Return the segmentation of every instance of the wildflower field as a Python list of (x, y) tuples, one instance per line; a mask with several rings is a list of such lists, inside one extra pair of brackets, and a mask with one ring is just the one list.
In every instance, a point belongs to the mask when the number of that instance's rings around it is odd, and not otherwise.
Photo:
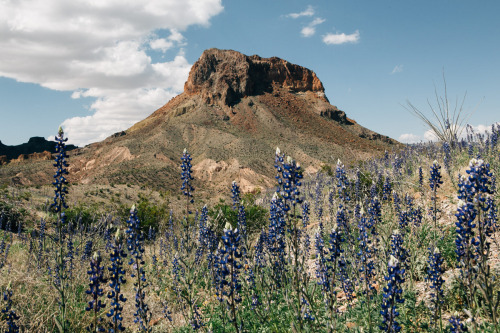
[(467, 140), (413, 145), (346, 168), (340, 159), (335, 165), (326, 165), (316, 174), (308, 176), (294, 159), (277, 149), (268, 162), (276, 167), (276, 187), (260, 194), (241, 194), (236, 180), (227, 190), (228, 201), (210, 207), (199, 203), (191, 174), (191, 157), (188, 151), (179, 152), (179, 207), (145, 204), (145, 199), (123, 212), (112, 211), (90, 214), (84, 209), (76, 210), (68, 204), (72, 195), (66, 179), (68, 164), (63, 131), (58, 134), (52, 204), (31, 208), (46, 211), (42, 219), (29, 219), (29, 194), (7, 186), (2, 189), (0, 200), (1, 331), (12, 332), (320, 332), (499, 332), (500, 273), (498, 211), (500, 197), (495, 178), (500, 172), (500, 126), (495, 125), (487, 135), (474, 134), (469, 128)]

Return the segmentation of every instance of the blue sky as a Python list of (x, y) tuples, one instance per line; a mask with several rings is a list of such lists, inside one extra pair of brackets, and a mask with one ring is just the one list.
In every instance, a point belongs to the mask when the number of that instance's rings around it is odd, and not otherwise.
[(430, 116), (427, 98), (434, 104), (434, 87), (442, 94), (442, 74), (444, 69), (448, 87), (448, 96), (453, 103), (467, 92), (464, 108), (469, 112), (475, 111), (469, 122), (479, 130), (500, 120), (500, 24), (498, 19), (500, 1), (435, 0), (431, 1), (319, 1), (273, 0), (269, 1), (169, 0), (120, 1), (116, 0), (85, 1), (48, 0), (41, 3), (35, 0), (25, 0), (21, 2), (0, 2), (0, 140), (5, 144), (19, 144), (34, 136), (50, 137), (62, 124), (72, 143), (81, 145), (100, 140), (141, 120), (181, 92), (191, 66), (206, 48), (233, 49), (249, 55), (257, 54), (263, 57), (277, 56), (314, 70), (323, 83), (330, 102), (346, 112), (348, 116), (374, 131), (408, 142), (428, 139), (427, 127), (402, 107), (409, 100)]

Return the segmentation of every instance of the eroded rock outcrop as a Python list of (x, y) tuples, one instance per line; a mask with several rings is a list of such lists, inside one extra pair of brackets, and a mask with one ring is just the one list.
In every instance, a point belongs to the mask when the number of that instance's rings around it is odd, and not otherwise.
[(37, 152), (29, 154), (20, 154), (17, 159), (13, 159), (9, 162), (13, 163), (17, 163), (25, 161), (46, 160), (50, 160), (52, 159), (52, 155), (53, 154), (48, 151), (44, 151), (39, 153)]
[(251, 96), (273, 91), (274, 87), (285, 88), (292, 92), (302, 92), (311, 91), (316, 93), (322, 98), (327, 101), (322, 83), (313, 71), (276, 57), (263, 58), (256, 55), (248, 56), (238, 52), (230, 50), (207, 49), (195, 63), (192, 68), (184, 88), (185, 93), (190, 95), (199, 94), (207, 104), (217, 104), (227, 106), (232, 106), (238, 103), (244, 97)]

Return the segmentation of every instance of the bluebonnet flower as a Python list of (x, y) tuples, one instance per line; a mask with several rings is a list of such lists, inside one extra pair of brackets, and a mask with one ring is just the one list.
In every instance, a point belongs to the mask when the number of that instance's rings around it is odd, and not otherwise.
[(399, 213), (401, 209), (400, 205), (401, 203), (399, 196), (396, 191), (393, 191), (393, 202), (394, 208), (396, 213)]
[(240, 293), (242, 287), (241, 282), (239, 277), (242, 266), (241, 262), (242, 254), (239, 247), (241, 239), (238, 228), (233, 230), (230, 224), (226, 223), (224, 230), (224, 234), (222, 237), (223, 246), (220, 250), (221, 255), (220, 259), (221, 271), (222, 275), (221, 284), (222, 293), (225, 297), (227, 305), (231, 313), (231, 321), (237, 332), (240, 330), (237, 323), (237, 304), (242, 301)]
[(422, 219), (422, 212), (421, 207), (415, 208), (413, 202), (413, 198), (407, 194), (405, 198), (405, 210), (401, 209), (399, 210), (398, 215), (399, 226), (400, 230), (403, 234), (407, 232), (409, 226), (411, 222), (416, 227), (420, 226)]
[(99, 318), (99, 313), (101, 309), (104, 309), (105, 305), (100, 298), (105, 294), (102, 287), (106, 281), (104, 278), (104, 267), (101, 265), (102, 261), (100, 254), (97, 251), (92, 258), (90, 262), (90, 269), (87, 273), (89, 276), (90, 281), (89, 285), (89, 289), (85, 292), (93, 298), (88, 302), (88, 305), (85, 310), (94, 312), (94, 320), (87, 329), (90, 332), (106, 332), (102, 325), (102, 318)]
[(391, 185), (389, 176), (388, 175), (385, 179), (385, 181), (383, 187), (383, 195), (382, 199), (383, 201), (387, 201), (391, 199), (392, 187)]
[(421, 224), (423, 216), (422, 208), (420, 207), (415, 207), (413, 199), (411, 195), (407, 194), (405, 198), (407, 215), (409, 220), (415, 227), (419, 227)]
[(473, 144), (474, 143), (470, 142), (468, 144), (468, 152), (469, 158), (472, 158), (474, 155), (474, 149)]
[[(491, 186), (491, 174), (488, 164), (481, 159), (471, 159), (467, 171), (468, 177), (460, 179), (458, 196), (460, 200), (458, 205), (456, 228), (457, 235), (455, 239), (458, 265), (461, 269), (461, 274), (467, 286), (467, 301), (469, 306), (474, 307), (475, 281), (478, 281), (477, 285), (481, 290), (490, 309), (496, 309), (494, 298), (490, 268), (488, 260), (490, 245), (490, 237), (493, 233), (495, 221), (490, 218), (495, 219), (496, 209), (491, 198), (492, 193)], [(492, 320), (497, 326), (496, 310), (489, 311)]]
[(88, 240), (85, 244), (84, 250), (82, 255), (82, 259), (83, 261), (89, 259), (91, 256), (93, 248), (93, 244), (92, 240)]
[(493, 150), (496, 146), (498, 141), (498, 133), (494, 126), (492, 124), (492, 130), (491, 139), (490, 144), (491, 142), (491, 147)]
[[(182, 161), (181, 166), (181, 179), (183, 182), (181, 188), (189, 203), (194, 203), (193, 194), (194, 188), (191, 184), (191, 181), (194, 179), (191, 174), (191, 161), (192, 159), (186, 148), (184, 149), (183, 154), (181, 158)], [(188, 214), (191, 212), (185, 212)]]
[(351, 289), (352, 285), (348, 279), (345, 269), (338, 271), (337, 268), (347, 262), (341, 256), (344, 250), (340, 247), (344, 240), (336, 225), (334, 225), (329, 236), (329, 246), (327, 252), (320, 248), (324, 245), (322, 238), (318, 246), (317, 244), (319, 270), (320, 274), (318, 283), (321, 287), (326, 309), (329, 315), (329, 326), (334, 330), (335, 322), (334, 318), (337, 312), (336, 305), (337, 298), (336, 283), (336, 276), (339, 275), (339, 279), (341, 282), (342, 289), (348, 293), (346, 295), (350, 301), (352, 294)]
[(302, 298), (302, 304), (301, 309), (302, 315), (304, 319), (310, 321), (314, 321), (315, 319), (312, 315), (311, 313), (310, 306), (306, 299), (304, 298)]
[(245, 245), (245, 249), (243, 249), (243, 252), (246, 252), (247, 234), (247, 224), (245, 208), (243, 204), (239, 206), (237, 220), (238, 220), (237, 227), (243, 240)]
[(322, 287), (322, 291), (324, 295), (329, 292), (331, 287), (330, 280), (329, 272), (327, 263), (325, 247), (323, 238), (318, 231), (315, 235), (316, 262), (316, 276), (318, 280), (318, 284)]
[(430, 173), (429, 184), (431, 190), (435, 192), (440, 186), (442, 183), (443, 185), (442, 177), (440, 171), (441, 167), (435, 159), (430, 169)]
[(168, 304), (165, 300), (163, 303), (163, 309), (162, 311), (165, 319), (169, 320), (169, 322), (172, 322), (173, 318), (172, 317), (172, 313), (168, 307)]
[(371, 200), (368, 206), (368, 210), (369, 220), (367, 224), (367, 227), (373, 235), (377, 235), (377, 233), (375, 229), (376, 226), (381, 223), (381, 206), (380, 202), (376, 196), (371, 199)]
[(7, 253), (6, 249), (6, 245), (7, 245), (4, 238), (3, 237), (0, 243), (0, 269), (4, 267), (5, 263), (6, 263), (4, 259), (4, 254)]
[(452, 333), (459, 333), (468, 332), (468, 331), (467, 327), (463, 324), (457, 316), (452, 316), (451, 318), (450, 316), (449, 323), (451, 324), (450, 331)]
[(136, 292), (136, 311), (134, 314), (134, 322), (139, 324), (140, 331), (148, 331), (149, 320), (151, 314), (148, 306), (145, 301), (145, 294), (144, 290), (147, 286), (144, 267), (145, 263), (143, 258), (144, 248), (144, 236), (140, 228), (140, 222), (137, 216), (137, 211), (134, 204), (131, 209), (129, 218), (127, 221), (128, 227), (126, 231), (128, 248), (130, 255), (129, 265), (131, 265), (133, 270), (131, 277), (136, 278), (134, 285), (134, 289)]
[(370, 188), (370, 199), (376, 197), (378, 194), (377, 187), (375, 183), (372, 183), (371, 187)]
[(283, 191), (282, 195), (284, 200), (284, 204), (283, 207), (285, 212), (287, 212), (291, 209), (290, 204), (294, 207), (292, 214), (296, 214), (295, 209), (296, 205), (300, 205), (303, 201), (300, 195), (299, 187), (301, 186), (301, 179), (303, 178), (301, 170), (300, 165), (289, 156), (287, 156), (286, 162), (283, 163), (283, 171), (282, 173), (283, 183), (282, 187)]
[(201, 314), (200, 314), (198, 310), (198, 306), (194, 305), (193, 310), (193, 314), (189, 322), (193, 330), (198, 330), (204, 326), (204, 325)]
[(231, 190), (233, 205), (233, 209), (236, 210), (238, 209), (240, 202), (240, 189), (236, 181), (233, 181), (232, 183)]
[(340, 232), (344, 235), (350, 235), (350, 230), (348, 216), (348, 212), (346, 212), (346, 209), (342, 206), (344, 205), (339, 205), (336, 216), (336, 223), (338, 227)]
[(423, 189), (423, 170), (421, 166), (419, 168), (418, 181), (420, 190), (421, 189)]
[[(492, 175), (489, 169), (489, 165), (482, 160), (472, 159), (469, 164), (469, 169), (467, 170), (468, 178), (461, 178), (459, 185), (459, 199), (462, 200), (456, 215), (458, 220), (457, 224), (457, 251), (463, 253), (462, 249), (467, 247), (466, 242), (471, 239), (472, 245), (476, 246), (479, 254), (485, 253), (489, 248), (489, 243), (488, 239), (493, 231), (493, 225), (488, 217), (492, 208), (495, 210), (492, 200), (488, 200), (493, 192), (491, 188), (491, 179)], [(474, 236), (475, 220), (478, 217), (477, 233), (475, 238), (469, 238)]]
[(199, 234), (198, 237), (198, 241), (201, 245), (202, 247), (206, 248), (207, 243), (208, 239), (207, 229), (208, 215), (208, 209), (206, 205), (204, 205), (202, 209), (201, 214), (199, 220), (199, 226), (198, 230)]
[(432, 211), (432, 215), (434, 223), (434, 246), (437, 242), (437, 235), (438, 231), (437, 222), (438, 217), (437, 216), (439, 211), (437, 207), (437, 190), (443, 182), (441, 179), (442, 177), (440, 171), (441, 167), (435, 159), (430, 169), (429, 185), (432, 191), (432, 195), (431, 199), (433, 204)]
[(474, 222), (477, 213), (472, 203), (466, 202), (459, 200), (456, 216), (457, 217), (456, 228), (457, 235), (455, 240), (456, 248), (457, 260), (459, 264), (459, 268), (463, 263), (469, 262), (475, 259), (475, 255), (472, 246), (477, 244), (474, 238), (474, 233), (473, 229), (477, 226)]
[(365, 289), (363, 292), (371, 299), (374, 288), (373, 280), (375, 276), (373, 256), (374, 250), (375, 250), (370, 236), (369, 223), (365, 217), (361, 217), (361, 218), (358, 224), (359, 232), (358, 240), (359, 242), (359, 251), (357, 254), (361, 264), (359, 271), (361, 274), (360, 280), (364, 283)]
[(443, 142), (442, 149), (443, 147), (444, 157), (444, 163), (445, 167), (448, 171), (448, 173), (450, 169), (451, 157), (451, 147), (449, 143), (447, 142)]
[(262, 268), (266, 266), (265, 248), (268, 236), (264, 229), (262, 229), (256, 244), (254, 247), (254, 260), (257, 268)]
[[(66, 160), (67, 156), (65, 149), (65, 143), (68, 139), (64, 137), (64, 132), (60, 126), (57, 137), (55, 137), (56, 143), (56, 156), (54, 166), (56, 170), (54, 177), (55, 197), (51, 207), (58, 216), (56, 229), (58, 234), (55, 238), (58, 244), (58, 251), (56, 251), (56, 266), (54, 272), (54, 285), (59, 294), (59, 301), (60, 315), (59, 322), (63, 331), (66, 331), (68, 324), (66, 318), (66, 280), (70, 277), (67, 273), (65, 248), (66, 216), (63, 210), (68, 208), (65, 197), (68, 192), (67, 187), (68, 182), (66, 178), (68, 164)], [(72, 269), (71, 264), (69, 269)]]
[(123, 260), (127, 255), (123, 248), (120, 232), (119, 228), (116, 233), (114, 243), (110, 255), (111, 265), (108, 269), (110, 272), (110, 286), (111, 290), (109, 291), (107, 296), (111, 301), (110, 305), (111, 307), (106, 315), (110, 318), (109, 326), (110, 326), (109, 332), (113, 333), (117, 333), (125, 330), (122, 324), (122, 315), (123, 307), (120, 303), (126, 302), (126, 299), (121, 292), (121, 286), (126, 282), (124, 278), (125, 272), (123, 268)]
[(345, 255), (341, 255), (338, 261), (338, 276), (341, 283), (341, 288), (345, 294), (346, 298), (349, 302), (354, 299), (354, 290), (355, 292), (354, 285), (352, 279), (349, 278), (348, 271), (348, 267), (352, 264), (346, 259)]
[(409, 258), (409, 255), (407, 250), (403, 247), (404, 240), (403, 236), (398, 229), (394, 230), (391, 236), (390, 249), (390, 254), (395, 257), (398, 261), (401, 268), (406, 268), (407, 262)]
[(388, 275), (384, 277), (388, 284), (383, 290), (383, 298), (381, 307), (382, 323), (380, 329), (387, 332), (397, 332), (401, 331), (401, 327), (397, 321), (399, 314), (397, 310), (397, 303), (404, 303), (404, 299), (402, 297), (402, 285), (404, 281), (404, 269), (401, 268), (397, 259), (391, 255), (388, 264)]
[(339, 197), (342, 202), (346, 202), (350, 200), (348, 193), (349, 182), (346, 174), (344, 166), (340, 160), (340, 158), (337, 162), (336, 170), (337, 188)]
[(403, 161), (402, 157), (401, 157), (396, 154), (394, 158), (393, 167), (393, 172), (395, 176), (400, 175), (401, 171), (400, 171), (402, 167)]
[(443, 287), (444, 281), (442, 277), (445, 270), (443, 265), (444, 261), (438, 248), (436, 247), (433, 252), (430, 253), (428, 261), (427, 275), (426, 280), (430, 282), (431, 294), (431, 302), (433, 305), (434, 311), (433, 320), (436, 326), (438, 318), (440, 322), (440, 327), (442, 326), (441, 319), (441, 306), (444, 301), (444, 294)]
[(303, 228), (306, 228), (309, 224), (309, 216), (310, 214), (309, 203), (306, 201), (305, 200), (302, 206), (302, 216)]
[(65, 176), (68, 174), (67, 168), (69, 165), (66, 160), (68, 156), (65, 149), (65, 143), (68, 139), (64, 137), (64, 132), (60, 126), (58, 134), (55, 138), (57, 143), (56, 146), (56, 156), (55, 160), (54, 167), (56, 167), (56, 173), (54, 176), (54, 180), (53, 184), (55, 187), (55, 195), (53, 204), (51, 206), (55, 212), (60, 214), (62, 210), (68, 208), (66, 203), (65, 196), (68, 192), (66, 185), (69, 184)]
[(286, 245), (285, 238), (285, 224), (283, 204), (282, 199), (275, 193), (271, 201), (270, 213), (267, 248), (271, 257), (272, 272), (274, 282), (277, 288), (280, 287), (285, 275), (285, 249)]
[(12, 308), (12, 295), (13, 293), (10, 287), (10, 282), (7, 290), (3, 292), (3, 300), (5, 303), (4, 307), (1, 310), (1, 314), (2, 320), (5, 320), (7, 324), (8, 330), (7, 332), (12, 333), (19, 332), (19, 327), (16, 322), (20, 318)]
[(285, 160), (284, 162), (285, 155), (284, 153), (282, 154), (280, 149), (277, 146), (275, 153), (275, 162), (274, 167), (276, 168), (277, 174), (275, 178), (277, 181), (276, 193), (282, 193), (283, 189), (282, 187), (284, 183), (282, 176), (282, 174), (284, 171), (283, 164), (284, 166)]

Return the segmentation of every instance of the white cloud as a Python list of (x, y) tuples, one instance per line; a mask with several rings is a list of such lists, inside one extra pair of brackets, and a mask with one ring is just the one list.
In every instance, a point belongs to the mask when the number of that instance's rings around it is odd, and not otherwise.
[(321, 24), (325, 22), (325, 19), (319, 18), (315, 18), (311, 23), (304, 27), (303, 28), (301, 31), (302, 36), (306, 37), (310, 37), (314, 35), (316, 31), (315, 27), (320, 24)]
[(423, 140), (422, 139), (420, 136), (414, 134), (408, 133), (407, 133), (399, 136), (398, 141), (399, 141), (403, 143), (409, 143), (407, 144), (417, 143)]
[(304, 11), (297, 13), (291, 13), (286, 15), (286, 17), (290, 17), (291, 18), (296, 19), (300, 17), (309, 16), (313, 16), (315, 12), (314, 11), (313, 7), (310, 4)]
[(358, 30), (357, 29), (354, 33), (347, 35), (345, 33), (335, 34), (330, 33), (323, 36), (323, 42), (328, 45), (332, 45), (331, 44), (335, 45), (347, 43), (356, 43), (360, 40), (360, 35)]
[[(429, 129), (422, 134), (424, 135), (418, 135), (411, 133), (407, 133), (399, 135), (398, 141), (405, 143), (417, 143), (422, 141), (425, 142), (432, 141), (434, 142), (439, 140), (432, 130)], [(491, 125), (486, 125), (480, 124), (471, 126), (475, 134), (482, 134), (491, 133)], [(463, 126), (459, 129), (461, 129), (461, 135), (459, 139), (466, 139), (467, 135), (466, 128), (467, 127)], [(500, 125), (498, 121), (494, 126)]]
[(399, 73), (403, 71), (403, 66), (401, 63), (400, 65), (396, 65), (393, 69), (391, 73), (392, 74)]
[(168, 50), (174, 47), (186, 46), (185, 40), (184, 36), (175, 29), (172, 29), (169, 38), (157, 38), (156, 36), (149, 41), (149, 46), (154, 50), (161, 50), (164, 54)]
[[(50, 89), (65, 91), (73, 91), (72, 98), (91, 97), (97, 98), (90, 108), (91, 114), (86, 117), (77, 117), (66, 120), (63, 124), (71, 142), (80, 145), (95, 141), (130, 126), (147, 115), (183, 89), (190, 67), (182, 52), (182, 47), (187, 44), (181, 31), (192, 25), (207, 26), (211, 18), (223, 10), (221, 0), (149, 0), (138, 2), (111, 0), (90, 1), (86, 0), (47, 0), (42, 2), (34, 0), (0, 2), (0, 75), (20, 81), (34, 83)], [(175, 60), (155, 63), (147, 52), (152, 49), (163, 52), (178, 48)]]

